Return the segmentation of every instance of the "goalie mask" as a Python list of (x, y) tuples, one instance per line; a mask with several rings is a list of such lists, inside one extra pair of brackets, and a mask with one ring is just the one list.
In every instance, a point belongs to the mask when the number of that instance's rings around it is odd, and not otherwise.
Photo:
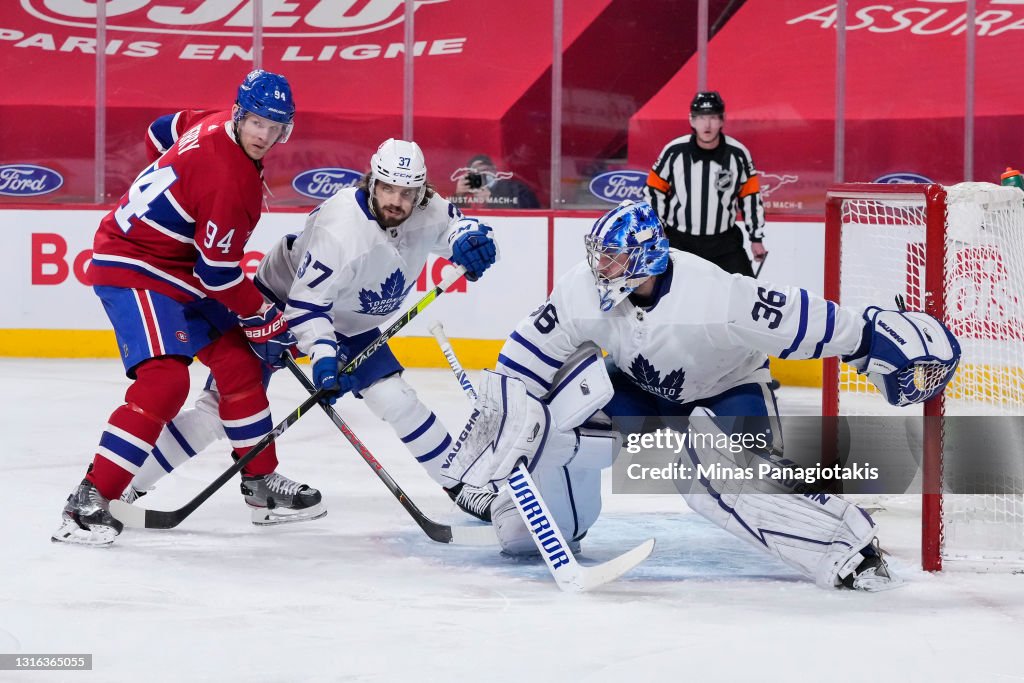
[(390, 138), (379, 146), (378, 150), (371, 158), (371, 170), (368, 188), (370, 196), (374, 197), (375, 184), (379, 181), (395, 186), (415, 188), (419, 188), (413, 206), (420, 205), (426, 193), (426, 169), (424, 156), (419, 146), (414, 142)]
[(634, 202), (626, 200), (597, 220), (585, 241), (588, 263), (595, 278), (601, 311), (609, 311), (650, 277), (664, 273), (668, 266), (669, 244), (660, 222), (651, 206), (645, 202)]
[(247, 112), (284, 126), (283, 132), (277, 142), (283, 143), (287, 141), (292, 131), (295, 107), (289, 83), (284, 76), (258, 69), (250, 72), (238, 88), (236, 103), (238, 108), (233, 117), (234, 123), (239, 124)]

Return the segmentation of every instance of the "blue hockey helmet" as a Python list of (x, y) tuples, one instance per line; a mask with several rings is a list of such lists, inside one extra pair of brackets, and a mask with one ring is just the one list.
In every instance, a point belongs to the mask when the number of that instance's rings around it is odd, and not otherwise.
[(602, 311), (610, 310), (650, 277), (664, 273), (668, 267), (669, 244), (660, 221), (649, 203), (626, 200), (596, 221), (589, 235), (584, 238), (589, 265), (596, 281)]
[(255, 69), (248, 74), (238, 88), (236, 103), (239, 108), (234, 117), (236, 122), (240, 122), (247, 112), (268, 120), (284, 125), (285, 129), (278, 142), (286, 142), (292, 130), (295, 110), (295, 106), (290, 86), (285, 76), (259, 69)]

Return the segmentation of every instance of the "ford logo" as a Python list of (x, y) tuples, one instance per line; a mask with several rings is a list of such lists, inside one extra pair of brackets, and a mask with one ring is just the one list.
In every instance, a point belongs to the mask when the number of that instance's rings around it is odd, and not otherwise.
[(932, 184), (934, 181), (922, 175), (908, 172), (898, 172), (883, 175), (873, 181), (874, 183), (895, 184), (900, 184), (909, 183), (914, 184), (918, 183), (925, 184)]
[(293, 179), (292, 185), (296, 192), (305, 196), (316, 199), (326, 199), (332, 196), (338, 191), (345, 188), (356, 186), (362, 177), (362, 173), (350, 169), (340, 168), (319, 168), (302, 172)]
[(45, 167), (27, 164), (0, 165), (0, 194), (12, 196), (34, 196), (50, 193), (60, 188), (64, 184), (64, 179), (58, 172)]
[(644, 190), (648, 173), (634, 170), (620, 170), (602, 173), (594, 177), (589, 184), (589, 189), (592, 194), (599, 199), (613, 203), (618, 203), (624, 200), (646, 201)]

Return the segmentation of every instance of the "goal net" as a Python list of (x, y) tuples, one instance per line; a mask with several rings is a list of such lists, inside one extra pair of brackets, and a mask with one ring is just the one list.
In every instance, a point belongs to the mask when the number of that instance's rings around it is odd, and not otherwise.
[[(943, 320), (959, 340), (963, 353), (959, 369), (944, 394), (916, 408), (921, 419), (903, 420), (908, 434), (904, 440), (918, 447), (921, 460), (914, 486), (922, 508), (922, 565), (929, 570), (958, 566), (973, 569), (1014, 569), (1024, 566), (1024, 433), (1019, 433), (1024, 407), (1024, 195), (1018, 189), (985, 183), (963, 183), (952, 186), (920, 185), (848, 184), (831, 187), (827, 193), (825, 296), (846, 306), (894, 308), (894, 295), (903, 295), (909, 310), (923, 310)], [(823, 415), (908, 415), (907, 410), (889, 407), (866, 378), (832, 358), (824, 366)]]

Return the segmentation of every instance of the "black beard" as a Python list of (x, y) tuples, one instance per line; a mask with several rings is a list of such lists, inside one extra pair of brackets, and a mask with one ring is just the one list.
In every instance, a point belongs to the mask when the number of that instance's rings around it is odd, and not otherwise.
[(401, 225), (408, 217), (408, 216), (398, 219), (392, 218), (385, 216), (376, 198), (371, 198), (371, 205), (372, 211), (379, 225), (383, 228), (395, 228)]

